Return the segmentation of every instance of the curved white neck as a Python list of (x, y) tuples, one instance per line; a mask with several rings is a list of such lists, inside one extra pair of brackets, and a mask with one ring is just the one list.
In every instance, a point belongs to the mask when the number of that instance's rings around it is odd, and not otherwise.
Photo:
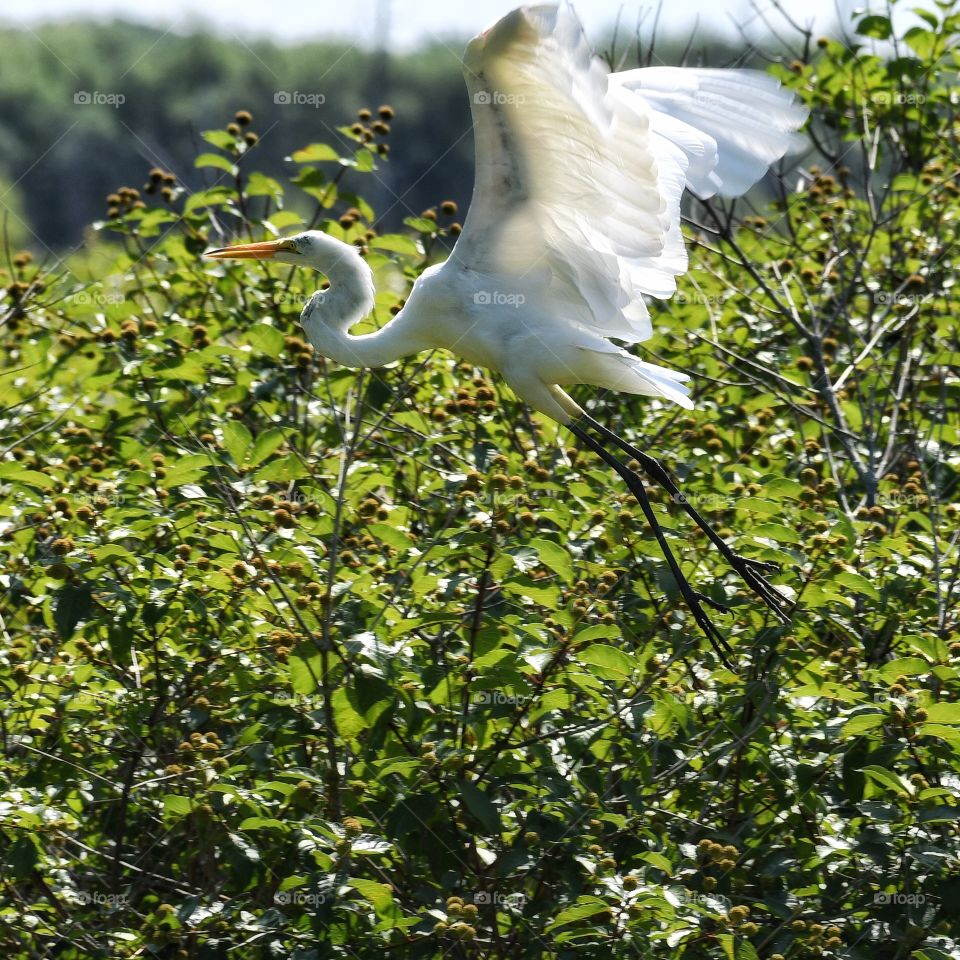
[(343, 244), (344, 249), (326, 262), (315, 265), (327, 275), (331, 286), (312, 295), (301, 315), (301, 322), (307, 337), (319, 354), (346, 366), (380, 366), (417, 350), (418, 346), (406, 341), (397, 316), (377, 332), (359, 336), (351, 335), (348, 330), (372, 311), (375, 303), (375, 289), (372, 271), (354, 247)]

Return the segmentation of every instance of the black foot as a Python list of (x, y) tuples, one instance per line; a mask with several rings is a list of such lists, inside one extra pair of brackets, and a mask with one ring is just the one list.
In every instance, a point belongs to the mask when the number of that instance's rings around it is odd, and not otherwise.
[(767, 573), (779, 573), (781, 568), (778, 563), (771, 561), (762, 561), (750, 558), (743, 557), (737, 554), (737, 559), (741, 560), (748, 564), (757, 570)]
[(680, 591), (695, 621), (708, 639), (722, 662), (728, 669), (732, 669), (729, 659), (733, 655), (733, 651), (726, 639), (712, 621), (702, 606), (703, 602), (718, 610), (725, 612), (729, 609), (708, 597), (692, 589), (686, 580), (679, 581)]
[(683, 495), (674, 481), (660, 463), (654, 458), (630, 444), (585, 414), (583, 420), (608, 440), (637, 460), (644, 472), (655, 482), (668, 492), (674, 502), (681, 504), (683, 509), (705, 533), (731, 566), (782, 622), (789, 622), (789, 612), (792, 607), (791, 601), (773, 587), (763, 575), (778, 572), (778, 566), (773, 563), (749, 559), (735, 553)]
[(727, 605), (699, 592), (695, 592), (694, 595), (700, 602), (708, 604), (709, 606), (718, 611), (723, 613), (727, 613), (731, 612), (731, 608)]
[(775, 588), (762, 574), (767, 573), (779, 572), (779, 565), (768, 561), (759, 561), (731, 552), (727, 558), (733, 568), (750, 588), (758, 595), (781, 622), (786, 623), (790, 622), (790, 612), (793, 603)]

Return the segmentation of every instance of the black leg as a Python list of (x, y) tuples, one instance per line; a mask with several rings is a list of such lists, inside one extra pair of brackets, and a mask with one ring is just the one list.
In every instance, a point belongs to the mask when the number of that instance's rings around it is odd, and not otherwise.
[(640, 505), (677, 583), (682, 596), (689, 607), (696, 621), (705, 634), (724, 665), (730, 668), (729, 656), (733, 654), (726, 640), (709, 618), (702, 604), (707, 604), (718, 610), (727, 611), (725, 606), (694, 590), (683, 574), (659, 524), (640, 477), (574, 421), (567, 425), (572, 432), (620, 475)]
[(762, 574), (778, 571), (777, 565), (744, 557), (735, 552), (687, 500), (671, 477), (656, 459), (633, 446), (592, 418), (585, 414), (580, 418), (607, 439), (639, 462), (647, 475), (669, 493), (673, 501), (679, 503), (687, 513), (707, 535), (730, 565), (783, 623), (790, 622), (791, 601), (772, 586)]

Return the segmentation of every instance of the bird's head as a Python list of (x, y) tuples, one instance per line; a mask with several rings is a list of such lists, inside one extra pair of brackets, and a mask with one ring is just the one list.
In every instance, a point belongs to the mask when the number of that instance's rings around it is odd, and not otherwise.
[(358, 248), (320, 231), (307, 231), (287, 238), (225, 247), (205, 252), (204, 257), (217, 260), (238, 259), (251, 259), (273, 261), (309, 267), (327, 272), (346, 257), (350, 263), (359, 256)]

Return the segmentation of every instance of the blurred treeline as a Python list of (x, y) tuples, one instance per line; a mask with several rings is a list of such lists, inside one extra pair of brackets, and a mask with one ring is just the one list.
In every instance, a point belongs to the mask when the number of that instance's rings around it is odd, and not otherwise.
[[(82, 241), (86, 226), (105, 215), (105, 196), (121, 185), (139, 187), (154, 164), (171, 170), (189, 190), (212, 185), (222, 171), (193, 169), (192, 161), (201, 149), (199, 131), (225, 125), (239, 108), (251, 111), (259, 138), (255, 166), (266, 174), (282, 175), (286, 155), (314, 140), (336, 142), (335, 128), (352, 123), (359, 109), (389, 103), (397, 110), (390, 139), (395, 146), (381, 170), (378, 191), (365, 191), (388, 229), (442, 199), (451, 198), (466, 206), (472, 185), (473, 149), (468, 99), (459, 74), (463, 37), (435, 43), (412, 53), (390, 57), (339, 42), (309, 41), (296, 46), (226, 37), (204, 32), (183, 34), (134, 23), (79, 21), (0, 30), (0, 218), (11, 244), (65, 252)], [(691, 47), (686, 39), (657, 39), (655, 63), (765, 64), (766, 60), (744, 45), (708, 38)], [(627, 69), (649, 54), (634, 37), (622, 32), (599, 49)], [(305, 103), (277, 104), (279, 92), (300, 94)], [(777, 43), (759, 44), (768, 58)], [(91, 103), (77, 103), (78, 94), (88, 94)]]

